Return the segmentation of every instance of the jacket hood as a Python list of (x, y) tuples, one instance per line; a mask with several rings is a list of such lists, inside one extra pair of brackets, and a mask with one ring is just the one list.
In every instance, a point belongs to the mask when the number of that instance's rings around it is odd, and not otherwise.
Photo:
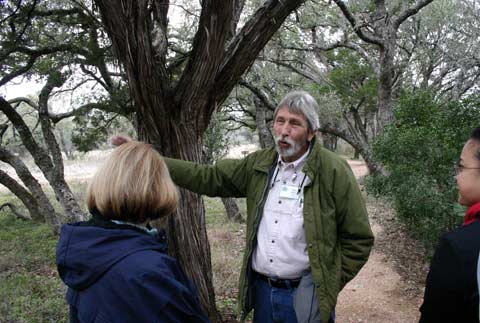
[(67, 224), (62, 226), (56, 252), (56, 259), (58, 271), (62, 280), (68, 286), (77, 291), (85, 289), (94, 283), (115, 264), (131, 254), (143, 250), (155, 250), (161, 252), (166, 252), (166, 239), (164, 234), (160, 234), (156, 236), (152, 236), (132, 226), (126, 225), (118, 225), (112, 222), (106, 221), (100, 223), (92, 219), (87, 222), (80, 222), (72, 224)]

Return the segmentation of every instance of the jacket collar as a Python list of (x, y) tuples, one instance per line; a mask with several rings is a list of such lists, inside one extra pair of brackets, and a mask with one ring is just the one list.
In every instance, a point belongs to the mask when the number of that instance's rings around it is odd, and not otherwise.
[[(310, 144), (310, 151), (308, 155), (302, 170), (308, 177), (312, 180), (319, 171), (321, 167), (319, 167), (318, 162), (318, 154), (321, 149), (321, 145), (314, 136)], [(270, 170), (276, 166), (278, 159), (278, 154), (273, 146), (272, 148), (266, 149), (266, 157), (261, 159), (254, 165), (254, 169), (268, 174)]]

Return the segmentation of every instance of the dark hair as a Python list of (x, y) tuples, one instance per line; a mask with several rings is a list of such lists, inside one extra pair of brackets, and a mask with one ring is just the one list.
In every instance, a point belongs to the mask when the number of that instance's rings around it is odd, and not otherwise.
[[(478, 127), (474, 129), (471, 134), (470, 139), (476, 141), (480, 146), (480, 127)], [(475, 157), (478, 160), (480, 160), (480, 148), (476, 150)]]

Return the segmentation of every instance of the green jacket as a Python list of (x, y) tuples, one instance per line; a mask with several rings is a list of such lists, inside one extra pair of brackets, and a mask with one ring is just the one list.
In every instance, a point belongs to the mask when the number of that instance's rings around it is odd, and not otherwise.
[[(344, 160), (314, 142), (311, 151), (302, 170), (312, 181), (304, 188), (304, 225), (310, 263), (318, 298), (321, 317), (329, 318), (336, 304), (338, 294), (347, 282), (353, 278), (367, 261), (374, 240), (363, 198), (351, 169)], [(278, 156), (274, 148), (255, 152), (240, 160), (227, 159), (219, 161), (214, 165), (200, 165), (189, 162), (165, 158), (172, 178), (177, 185), (198, 193), (210, 196), (233, 197), (247, 197), (247, 212), (246, 245), (239, 285), (239, 308), (242, 319), (252, 310), (251, 269), (251, 260), (256, 241), (256, 236), (268, 192), (269, 176), (271, 178)]]

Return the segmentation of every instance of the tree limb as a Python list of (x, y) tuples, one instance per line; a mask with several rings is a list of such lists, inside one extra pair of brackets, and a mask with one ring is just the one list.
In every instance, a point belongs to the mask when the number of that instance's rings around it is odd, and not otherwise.
[[(189, 106), (196, 101), (202, 102), (209, 99), (211, 94), (203, 90), (210, 89), (215, 81), (215, 77), (224, 56), (224, 50), (233, 17), (233, 13), (235, 0), (207, 0), (203, 2), (198, 29), (193, 41), (192, 51), (181, 78), (176, 87), (174, 101), (179, 103), (183, 106)], [(209, 120), (199, 120), (201, 127), (206, 128)], [(211, 113), (216, 105), (212, 104)]]
[[(26, 47), (18, 47), (18, 51), (15, 52), (20, 52), (29, 55), (29, 58), (26, 64), (18, 69), (7, 74), (0, 79), (0, 86), (4, 85), (16, 77), (23, 74), (27, 72), (32, 68), (36, 61), (39, 57), (44, 55), (51, 54), (63, 51), (71, 50), (75, 47), (71, 45), (58, 45), (60, 46), (48, 47), (34, 50)], [(3, 60), (0, 56), (0, 61)]]
[(7, 117), (13, 125), (19, 134), (23, 144), (29, 151), (34, 159), (36, 164), (42, 169), (53, 167), (52, 162), (46, 151), (37, 144), (33, 138), (33, 135), (28, 127), (22, 118), (8, 102), (2, 97), (0, 97), (0, 110), (4, 112)]
[(358, 25), (356, 20), (352, 13), (349, 10), (345, 4), (342, 0), (333, 0), (337, 5), (340, 9), (344, 16), (348, 21), (352, 27), (355, 33), (363, 40), (368, 43), (374, 44), (384, 48), (385, 45), (383, 40), (368, 32), (364, 32), (361, 25)]
[(276, 107), (276, 104), (270, 100), (265, 92), (261, 89), (246, 81), (242, 79), (238, 84), (248, 89), (257, 97), (258, 97), (265, 107), (269, 109), (270, 111), (274, 111)]
[(28, 168), (22, 160), (0, 145), (0, 160), (10, 165), (15, 171), (17, 175), (26, 187), (28, 188), (29, 192), (25, 192), (21, 189), (23, 186), (18, 187), (10, 182), (14, 179), (5, 179), (3, 184), (7, 187), (24, 202), (31, 204), (30, 198), (36, 201), (34, 205), (36, 209), (32, 209), (27, 205), (33, 218), (38, 220), (48, 218), (55, 214), (55, 211), (53, 207), (44, 192), (38, 180), (33, 176)]
[(393, 22), (394, 29), (397, 30), (402, 23), (407, 19), (412, 16), (416, 14), (424, 7), (434, 1), (432, 0), (419, 0), (419, 1), (415, 3), (415, 5), (407, 9), (400, 13), (400, 14)]
[(32, 220), (32, 218), (26, 214), (24, 214), (18, 211), (18, 209), (11, 203), (7, 203), (9, 202), (2, 204), (0, 207), (0, 211), (7, 207), (9, 207), (12, 213), (18, 218), (22, 220)]
[(55, 166), (57, 172), (61, 173), (63, 177), (64, 169), (63, 162), (60, 148), (53, 132), (50, 118), (49, 117), (48, 101), (51, 93), (55, 87), (61, 87), (66, 80), (66, 77), (59, 72), (53, 70), (49, 76), (46, 83), (40, 92), (38, 108), (39, 118), (45, 142), (50, 152), (51, 158)]
[[(261, 6), (235, 37), (230, 44), (224, 59), (217, 74), (216, 81), (217, 86), (215, 98), (215, 102), (223, 102), (246, 69), (250, 66), (271, 37), (279, 28), (290, 13), (305, 1), (303, 0), (268, 0), (262, 7)], [(212, 106), (217, 105), (212, 102)]]

